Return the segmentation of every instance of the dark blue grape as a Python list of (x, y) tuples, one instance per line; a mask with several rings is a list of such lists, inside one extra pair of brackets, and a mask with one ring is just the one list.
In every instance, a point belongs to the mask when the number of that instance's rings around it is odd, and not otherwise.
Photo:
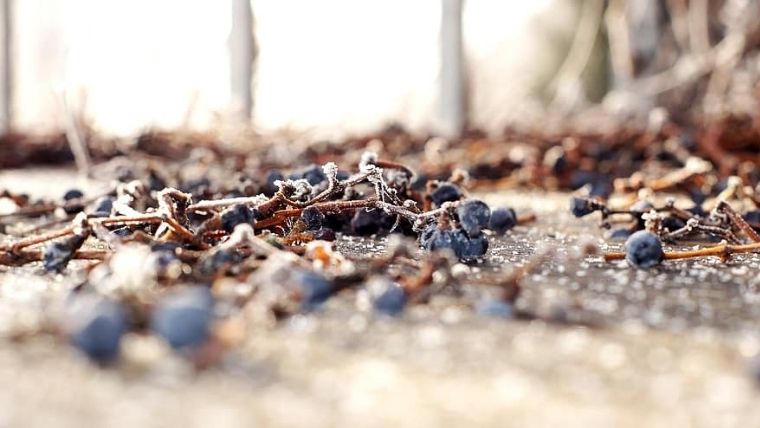
[(178, 243), (170, 241), (165, 241), (161, 242), (154, 242), (150, 244), (150, 250), (153, 252), (168, 252), (174, 254), (180, 246)]
[(196, 199), (202, 199), (208, 192), (211, 186), (210, 180), (206, 177), (202, 177), (200, 178), (186, 181), (180, 186), (180, 190), (187, 193), (191, 193)]
[(77, 200), (83, 198), (84, 196), (83, 192), (77, 189), (69, 189), (63, 196), (63, 200), (68, 202), (69, 201)]
[(491, 212), (489, 206), (480, 200), (470, 199), (460, 204), (457, 208), (457, 213), (462, 229), (470, 236), (475, 236), (479, 234), (483, 228), (487, 227), (491, 216)]
[(640, 200), (633, 204), (628, 210), (634, 213), (639, 214), (647, 213), (655, 207), (648, 201), (644, 200)]
[(230, 234), (238, 224), (254, 224), (254, 215), (250, 207), (244, 204), (238, 204), (224, 210), (220, 215), (222, 228)]
[(743, 217), (745, 221), (754, 225), (760, 225), (760, 210), (753, 210), (746, 212), (743, 216)]
[(329, 298), (333, 292), (334, 288), (332, 283), (322, 275), (312, 271), (300, 269), (293, 272), (292, 280), (300, 290), (302, 308), (307, 311), (312, 310), (317, 308)]
[(650, 232), (642, 230), (631, 235), (625, 243), (625, 250), (626, 260), (633, 266), (639, 268), (649, 268), (658, 264), (663, 260), (664, 254), (660, 240), (657, 236)]
[(92, 360), (100, 362), (108, 362), (118, 358), (121, 338), (127, 329), (127, 321), (125, 312), (118, 302), (95, 295), (79, 295), (74, 297), (66, 312), (67, 317), (65, 321), (67, 325), (71, 343)]
[(447, 230), (436, 229), (423, 244), (424, 248), (430, 251), (449, 249), (461, 260), (466, 261), (471, 261), (485, 255), (489, 246), (487, 238), (483, 235), (471, 237), (467, 235), (464, 231), (459, 229)]
[(567, 155), (564, 150), (560, 147), (556, 145), (556, 149), (553, 149), (546, 152), (543, 159), (543, 164), (550, 168), (554, 175), (559, 175), (563, 174), (566, 170), (568, 165)]
[(58, 241), (53, 242), (46, 246), (43, 252), (43, 267), (48, 271), (62, 271), (73, 257), (75, 252), (79, 249), (84, 242), (86, 238), (79, 235), (74, 235)]
[(129, 226), (125, 226), (118, 228), (111, 231), (111, 233), (117, 236), (124, 237), (131, 235), (133, 232), (132, 228)]
[(302, 178), (306, 180), (313, 186), (317, 185), (327, 180), (327, 178), (323, 171), (321, 167), (316, 165), (313, 165), (306, 169), (302, 174)]
[(323, 222), (325, 218), (324, 214), (318, 208), (313, 206), (309, 206), (304, 209), (301, 213), (301, 219), (306, 226), (307, 230), (315, 231), (321, 228)]
[(486, 299), (479, 302), (476, 306), (475, 310), (478, 315), (488, 317), (510, 319), (514, 317), (514, 309), (512, 305), (502, 300), (492, 299)]
[(574, 216), (580, 218), (592, 213), (597, 209), (594, 203), (590, 200), (586, 198), (578, 197), (572, 197), (570, 205), (570, 209)]
[(609, 176), (605, 175), (598, 175), (591, 183), (591, 188), (589, 192), (589, 196), (595, 197), (608, 198), (611, 194), (613, 190), (612, 184), (612, 180)]
[(215, 251), (209, 256), (205, 257), (200, 261), (199, 270), (203, 275), (211, 275), (215, 274), (226, 267), (240, 260), (241, 256), (235, 249), (229, 248), (223, 248)]
[[(426, 239), (420, 243), (429, 251), (434, 251), (444, 249), (448, 249), (454, 251), (453, 247), (454, 237), (454, 231), (446, 229), (442, 230), (434, 225), (424, 232)], [(429, 232), (431, 228), (433, 232)]]
[(576, 170), (571, 174), (569, 182), (570, 187), (574, 190), (576, 190), (588, 184), (593, 182), (596, 178), (597, 174), (593, 172), (581, 170)]
[(95, 217), (107, 217), (111, 215), (113, 207), (114, 198), (110, 196), (105, 196), (100, 198), (93, 204), (91, 213), (89, 214)]
[(457, 231), (456, 235), (455, 235), (457, 243), (454, 248), (455, 253), (460, 260), (467, 261), (472, 261), (485, 255), (489, 247), (489, 243), (485, 235), (469, 236), (461, 231)]
[(80, 190), (76, 189), (71, 189), (64, 194), (63, 198), (65, 202), (64, 211), (68, 214), (73, 214), (77, 213), (82, 210), (83, 206), (82, 203), (82, 199), (84, 195)]
[(277, 186), (273, 183), (276, 181), (280, 181), (284, 180), (284, 176), (280, 171), (276, 170), (272, 170), (267, 173), (266, 182), (263, 193), (267, 196), (272, 197), (278, 190)]
[(713, 188), (714, 193), (719, 193), (725, 191), (728, 186), (728, 178), (720, 178)]
[(637, 229), (643, 229), (645, 225), (645, 221), (643, 215), (651, 211), (654, 207), (651, 203), (645, 200), (640, 200), (632, 205), (629, 210), (633, 215), (637, 222)]
[(707, 195), (698, 188), (694, 187), (690, 187), (687, 191), (691, 199), (695, 204), (699, 205), (703, 204), (706, 200), (707, 199)]
[(151, 319), (151, 329), (162, 338), (173, 348), (178, 350), (195, 348), (205, 343), (210, 338), (210, 328), (213, 317), (214, 298), (207, 287), (196, 286), (174, 290), (162, 298), (153, 312)]
[(609, 233), (608, 238), (612, 240), (621, 240), (619, 241), (625, 240), (632, 234), (631, 230), (627, 228), (619, 228), (614, 230)]
[(427, 175), (423, 174), (418, 174), (413, 180), (410, 185), (410, 186), (413, 190), (420, 191), (424, 190), (426, 185), (430, 178)]
[(438, 229), (437, 225), (433, 224), (430, 224), (422, 231), (419, 237), (420, 243), (423, 247), (427, 248), (428, 244)]
[(163, 277), (169, 275), (174, 276), (178, 275), (172, 273), (172, 268), (181, 268), (181, 262), (177, 257), (173, 251), (154, 251), (149, 259), (148, 259), (154, 273), (159, 277)]
[(443, 203), (451, 201), (456, 201), (461, 199), (463, 195), (459, 188), (455, 184), (444, 182), (439, 184), (437, 188), (431, 192), (430, 196), (432, 201), (434, 205), (440, 207)]
[(703, 217), (707, 214), (704, 210), (701, 205), (698, 204), (694, 206), (686, 209), (686, 211), (696, 216)]
[(366, 209), (361, 209), (356, 211), (350, 222), (352, 231), (355, 235), (362, 236), (370, 236), (390, 229), (395, 221), (394, 217), (379, 209), (374, 209), (370, 210)]
[(379, 291), (373, 302), (374, 310), (380, 313), (392, 316), (395, 316), (402, 313), (407, 303), (407, 295), (403, 288), (396, 284), (388, 281), (383, 290), (377, 290)]
[(154, 171), (150, 171), (148, 179), (148, 191), (158, 191), (162, 190), (167, 187), (166, 182)]
[(489, 222), (489, 228), (498, 235), (503, 235), (517, 224), (517, 217), (515, 211), (511, 208), (497, 208), (492, 210)]
[(612, 184), (612, 178), (606, 174), (589, 171), (578, 170), (572, 173), (570, 177), (570, 187), (575, 190), (588, 185), (590, 189), (589, 195), (592, 196), (605, 198), (610, 195), (613, 189)]
[(336, 235), (334, 231), (329, 228), (324, 227), (312, 233), (315, 240), (332, 241), (336, 240)]
[(682, 228), (686, 226), (686, 222), (678, 217), (669, 216), (662, 219), (661, 223), (662, 227), (671, 232)]

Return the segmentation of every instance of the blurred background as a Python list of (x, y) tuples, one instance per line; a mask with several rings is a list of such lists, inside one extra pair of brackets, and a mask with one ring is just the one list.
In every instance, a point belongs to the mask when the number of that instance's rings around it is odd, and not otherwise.
[[(467, 121), (473, 126), (495, 131), (517, 117), (536, 113), (544, 99), (547, 86), (558, 71), (572, 43), (584, 5), (583, 1), (553, 0), (491, 2), (487, 0), (410, 2), (406, 1), (305, 0), (251, 1), (228, 0), (107, 2), (91, 0), (2, 0), (6, 14), (4, 32), (10, 39), (10, 107), (12, 128), (21, 131), (46, 131), (62, 128), (67, 113), (63, 102), (101, 133), (130, 135), (147, 127), (204, 129), (235, 118), (246, 108), (243, 92), (250, 91), (250, 124), (265, 131), (286, 129), (323, 135), (361, 134), (395, 122), (417, 132), (446, 127), (451, 115), (441, 111), (443, 84), (462, 86), (461, 98), (448, 101), (465, 104)], [(583, 71), (594, 75), (592, 96), (598, 98), (606, 85), (604, 53), (600, 49)], [(444, 53), (441, 41), (445, 36), (450, 45), (461, 39), (461, 59)], [(461, 64), (462, 73), (442, 76), (443, 56), (449, 71)], [(250, 75), (246, 75), (246, 60), (251, 61)], [(249, 77), (250, 87), (237, 83)], [(452, 20), (461, 21), (461, 33)], [(250, 42), (244, 39), (250, 27)]]
[(374, 1), (338, 0), (228, 0), (107, 2), (91, 0), (1, 0), (3, 52), (0, 126), (24, 132), (58, 130), (74, 114), (99, 133), (129, 135), (149, 127), (207, 129), (230, 123), (249, 125), (260, 131), (290, 131), (330, 137), (363, 134), (395, 122), (415, 132), (435, 132), (456, 137), (466, 127), (498, 132), (514, 122), (537, 122), (547, 113), (563, 115), (598, 107), (619, 117), (645, 116), (657, 106), (688, 121), (701, 114), (752, 113), (756, 110), (758, 73), (758, 4), (750, 0), (543, 0), (527, 1), (449, 0), (414, 2), (399, 0)]

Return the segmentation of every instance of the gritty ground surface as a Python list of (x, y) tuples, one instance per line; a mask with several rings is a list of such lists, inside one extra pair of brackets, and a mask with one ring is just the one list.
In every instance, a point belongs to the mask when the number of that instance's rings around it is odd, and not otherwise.
[[(23, 333), (49, 325), (68, 290), (81, 276), (42, 275), (38, 266), (0, 271), (0, 426), (271, 426), (454, 426), (701, 426), (760, 426), (759, 391), (751, 375), (751, 359), (760, 349), (758, 330), (760, 310), (760, 256), (743, 256), (724, 266), (715, 260), (669, 263), (649, 271), (636, 271), (621, 263), (606, 264), (595, 258), (572, 262), (552, 261), (524, 281), (525, 291), (517, 306), (567, 323), (492, 320), (477, 317), (456, 298), (441, 296), (426, 306), (413, 307), (398, 321), (371, 316), (355, 293), (345, 292), (316, 314), (295, 317), (274, 328), (249, 327), (244, 345), (228, 355), (217, 367), (198, 373), (151, 337), (128, 335), (122, 361), (114, 367), (98, 368), (88, 363), (52, 334), (37, 334), (25, 339)], [(579, 220), (567, 215), (567, 195), (518, 192), (483, 195), (486, 201), (508, 203), (520, 211), (531, 210), (539, 216), (538, 224), (520, 228), (492, 243), (487, 262), (471, 269), (474, 276), (486, 271), (507, 271), (525, 261), (539, 246), (558, 245), (561, 253), (573, 251), (579, 239), (600, 239), (595, 218)], [(0, 172), (0, 186), (26, 186), (32, 191), (59, 194), (74, 182), (71, 173), (56, 171), (41, 178), (40, 173)], [(338, 246), (347, 252), (366, 253), (382, 251), (384, 240), (343, 239)]]

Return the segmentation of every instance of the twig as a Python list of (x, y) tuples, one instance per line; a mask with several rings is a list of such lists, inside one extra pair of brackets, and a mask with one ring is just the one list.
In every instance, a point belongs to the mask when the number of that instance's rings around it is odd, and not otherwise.
[(729, 204), (724, 201), (720, 201), (715, 210), (724, 214), (728, 217), (732, 224), (736, 226), (749, 237), (752, 241), (756, 242), (760, 242), (760, 235), (737, 213), (731, 208)]
[[(674, 260), (713, 256), (720, 257), (723, 261), (727, 261), (732, 254), (749, 253), (756, 253), (760, 252), (760, 242), (736, 245), (726, 244), (722, 244), (711, 247), (693, 250), (664, 252), (664, 260)], [(604, 259), (606, 262), (625, 259), (625, 252), (611, 252), (604, 255)]]
[[(5, 252), (0, 252), (0, 265), (13, 266), (20, 266), (29, 263), (43, 260), (44, 256), (44, 250), (24, 250), (17, 253)], [(79, 250), (75, 252), (72, 259), (85, 260), (104, 260), (112, 252), (109, 250), (94, 249), (96, 250)]]

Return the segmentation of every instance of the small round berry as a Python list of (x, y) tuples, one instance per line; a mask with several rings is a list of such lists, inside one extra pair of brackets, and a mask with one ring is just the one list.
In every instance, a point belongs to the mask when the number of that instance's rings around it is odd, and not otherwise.
[(361, 209), (356, 211), (350, 222), (352, 231), (355, 235), (362, 236), (370, 236), (387, 230), (391, 228), (394, 222), (394, 217), (379, 209)]
[(470, 199), (460, 204), (457, 208), (457, 213), (461, 225), (465, 232), (470, 236), (475, 236), (479, 234), (482, 228), (486, 227), (488, 225), (491, 215), (491, 211), (488, 205), (481, 201), (474, 199)]
[(244, 204), (238, 204), (224, 210), (220, 215), (222, 228), (230, 234), (238, 224), (252, 224), (255, 220), (251, 208)]
[(423, 247), (427, 248), (431, 239), (435, 233), (438, 229), (437, 225), (433, 224), (429, 224), (420, 234), (419, 237), (420, 243)]
[(573, 215), (578, 218), (583, 217), (590, 214), (596, 210), (592, 201), (586, 198), (576, 197), (572, 197), (570, 205), (570, 209)]
[(593, 183), (597, 176), (594, 172), (582, 170), (573, 171), (569, 178), (569, 186), (574, 190), (580, 189), (582, 187), (588, 184)]
[(182, 262), (177, 257), (173, 251), (158, 251), (152, 250), (151, 254), (147, 259), (146, 264), (156, 276), (158, 278), (168, 278), (177, 279), (182, 273)]
[(110, 196), (104, 196), (95, 201), (95, 202), (92, 206), (92, 210), (90, 215), (94, 217), (107, 217), (111, 215), (113, 206), (114, 198)]
[(333, 230), (329, 228), (324, 227), (312, 233), (315, 240), (330, 241), (335, 241), (336, 235)]
[(51, 243), (46, 246), (43, 252), (43, 266), (46, 271), (52, 271), (61, 272), (73, 257), (75, 252), (82, 246), (86, 238), (79, 235), (74, 235)]
[(703, 191), (696, 187), (692, 187), (687, 190), (688, 195), (695, 204), (699, 205), (703, 204), (706, 200), (707, 196)]
[(301, 219), (307, 227), (307, 230), (311, 230), (314, 231), (320, 229), (325, 218), (324, 214), (317, 207), (313, 206), (309, 206), (304, 209), (301, 213)]
[(591, 188), (588, 195), (595, 197), (607, 198), (612, 194), (613, 188), (610, 177), (603, 175), (594, 179), (591, 184)]
[(158, 191), (162, 190), (167, 187), (166, 181), (154, 171), (150, 171), (148, 179), (148, 190), (153, 191)]
[(83, 198), (84, 196), (83, 192), (77, 189), (70, 189), (63, 195), (63, 199), (64, 201), (68, 201), (77, 200)]
[(383, 276), (373, 276), (366, 282), (366, 289), (371, 297), (374, 310), (377, 312), (385, 315), (394, 316), (401, 314), (405, 308), (408, 300), (408, 296), (404, 290), (399, 284), (394, 282)]
[(695, 206), (686, 209), (686, 211), (696, 216), (703, 217), (707, 215), (707, 214), (701, 205), (693, 205)]
[(127, 321), (125, 312), (119, 303), (94, 294), (84, 294), (75, 296), (66, 310), (66, 318), (64, 322), (72, 345), (91, 359), (95, 361), (104, 363), (114, 360), (119, 354), (121, 336), (127, 331)]
[(191, 193), (195, 198), (202, 198), (209, 190), (211, 186), (210, 180), (206, 177), (202, 177), (195, 179), (189, 180), (185, 182), (180, 186), (180, 190), (187, 193)]
[(313, 165), (308, 168), (302, 173), (302, 178), (305, 179), (313, 186), (317, 185), (327, 180), (327, 177), (324, 173), (321, 167), (316, 165)]
[(222, 248), (216, 250), (209, 255), (205, 256), (200, 260), (198, 269), (201, 274), (206, 275), (212, 275), (216, 274), (232, 264), (237, 262), (241, 259), (241, 255), (233, 248)]
[(292, 279), (300, 291), (301, 303), (303, 309), (307, 311), (316, 309), (332, 295), (334, 288), (332, 283), (322, 275), (312, 271), (300, 269), (293, 272)]
[(455, 234), (455, 241), (458, 244), (454, 246), (455, 253), (460, 260), (467, 262), (473, 261), (483, 257), (486, 253), (489, 247), (489, 242), (485, 235), (467, 236), (462, 230)]
[(747, 212), (743, 215), (743, 219), (747, 222), (752, 224), (753, 225), (760, 225), (760, 210), (752, 210)]
[(82, 201), (83, 203), (84, 194), (80, 190), (76, 189), (71, 189), (64, 194), (63, 199), (65, 203), (64, 211), (68, 214), (75, 214), (82, 210), (83, 206)]
[(513, 208), (497, 208), (491, 211), (491, 216), (489, 222), (489, 228), (498, 235), (503, 235), (517, 224), (517, 217)]
[(277, 181), (281, 181), (285, 179), (284, 175), (280, 171), (276, 170), (270, 170), (267, 174), (265, 180), (266, 182), (263, 189), (265, 196), (271, 197), (278, 191), (278, 187), (274, 184), (276, 180)]
[(653, 204), (648, 201), (644, 200), (640, 200), (633, 204), (629, 209), (632, 213), (641, 214), (647, 213), (654, 208)]
[(669, 216), (662, 219), (661, 224), (663, 228), (671, 232), (682, 228), (686, 226), (686, 222), (680, 218), (671, 216)]
[(206, 342), (210, 335), (210, 327), (213, 317), (214, 298), (207, 287), (195, 286), (172, 291), (162, 299), (154, 310), (151, 320), (151, 328), (174, 349), (181, 349), (194, 348)]
[(117, 236), (122, 237), (126, 237), (132, 234), (133, 232), (132, 228), (129, 226), (122, 226), (122, 227), (112, 230), (111, 233)]
[(627, 228), (619, 228), (612, 231), (608, 234), (608, 238), (611, 240), (616, 240), (620, 241), (625, 240), (632, 234), (631, 230)]
[(434, 205), (440, 207), (443, 203), (451, 201), (456, 201), (462, 198), (462, 193), (456, 185), (446, 182), (439, 184), (437, 188), (431, 192), (430, 196)]
[(453, 252), (456, 257), (463, 261), (467, 262), (475, 260), (485, 255), (489, 246), (487, 238), (483, 235), (469, 237), (462, 229), (448, 230), (442, 230), (436, 228), (422, 244), (428, 251), (445, 250), (449, 250)]
[(639, 268), (649, 268), (658, 264), (663, 260), (664, 254), (661, 243), (658, 237), (651, 232), (642, 230), (635, 233), (630, 236), (625, 243), (625, 250), (626, 260), (633, 266)]
[[(429, 251), (434, 251), (444, 249), (448, 249), (453, 251), (454, 232), (452, 230), (444, 229), (439, 229), (437, 226), (433, 225), (423, 232), (423, 236), (427, 233), (426, 239), (422, 243), (425, 248)], [(433, 231), (428, 233), (431, 229)]]
[(475, 309), (476, 313), (481, 316), (497, 318), (510, 319), (514, 317), (514, 309), (512, 305), (502, 300), (492, 299), (486, 299), (477, 303)]

